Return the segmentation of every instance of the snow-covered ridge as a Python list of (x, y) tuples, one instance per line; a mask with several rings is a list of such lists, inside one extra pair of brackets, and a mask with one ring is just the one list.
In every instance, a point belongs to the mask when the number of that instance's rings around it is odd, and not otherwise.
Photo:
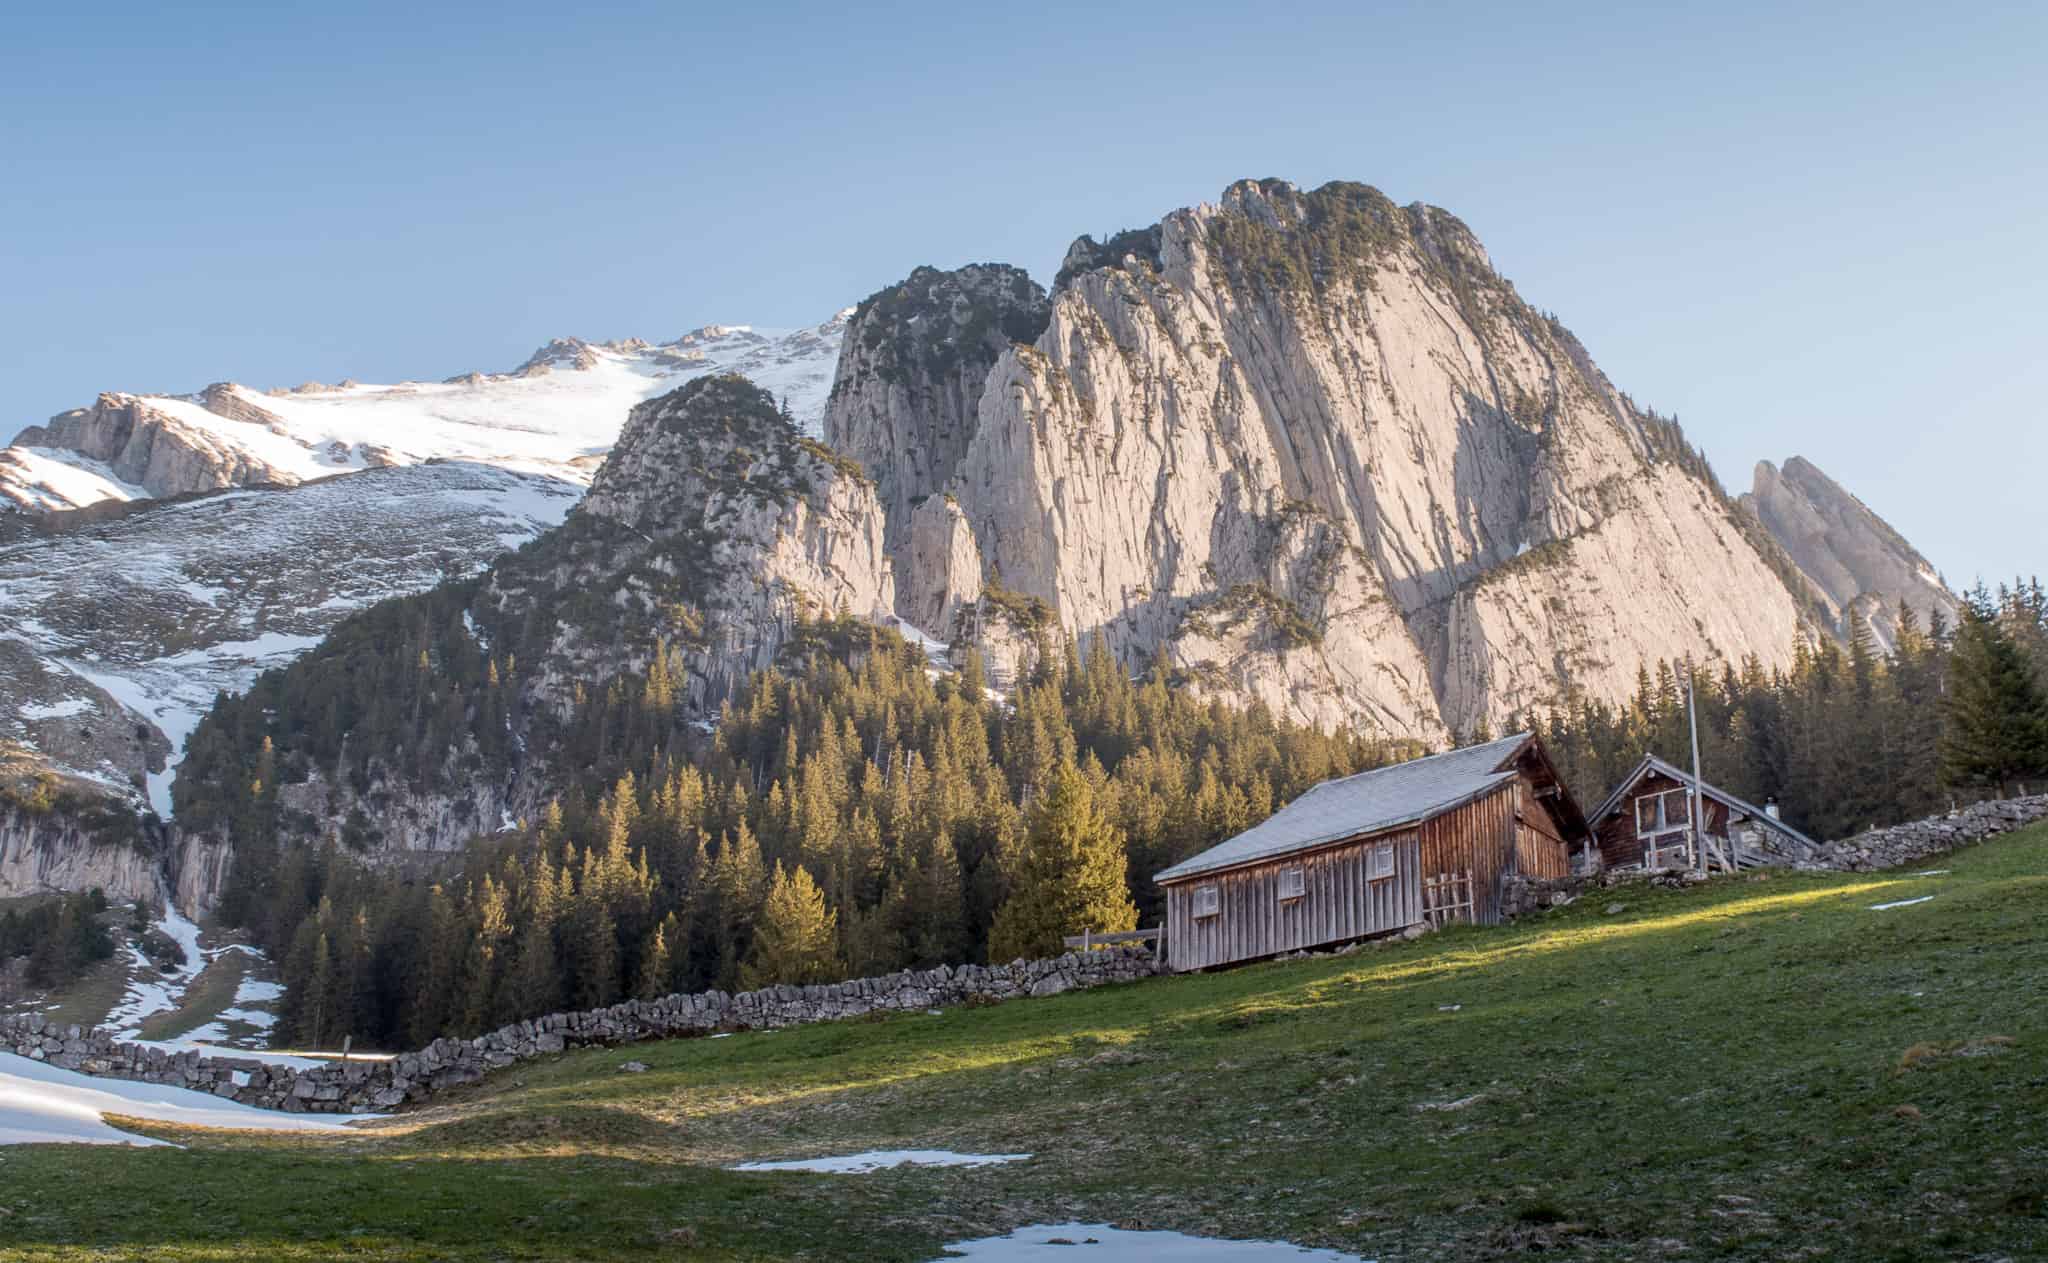
[(808, 433), (817, 434), (850, 309), (815, 327), (787, 330), (711, 325), (667, 342), (553, 340), (512, 372), (467, 374), (440, 381), (314, 384), (273, 391), (224, 382), (191, 395), (110, 392), (89, 410), (67, 413), (23, 432), (15, 446), (0, 452), (0, 498), (27, 509), (47, 510), (255, 483), (298, 483), (371, 468), (456, 458), (586, 483), (634, 405), (705, 374), (740, 373), (774, 395)]

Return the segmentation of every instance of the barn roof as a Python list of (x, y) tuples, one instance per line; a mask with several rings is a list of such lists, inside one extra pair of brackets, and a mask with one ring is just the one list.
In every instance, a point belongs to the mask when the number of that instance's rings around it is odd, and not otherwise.
[(1527, 733), (1319, 783), (1265, 821), (1155, 875), (1155, 881), (1167, 882), (1267, 859), (1353, 837), (1369, 835), (1420, 822), (1471, 801), (1516, 778), (1509, 766), (1533, 738)]
[[(1646, 754), (1643, 758), (1593, 814), (1591, 818), (1596, 825), (1618, 809), (1623, 799), (1652, 771), (1659, 773), (1683, 786), (1694, 784), (1691, 774), (1653, 754)], [(1763, 826), (1772, 829), (1808, 846), (1818, 846), (1813, 840), (1780, 819), (1770, 816), (1765, 810), (1701, 780), (1698, 787), (1701, 795), (1748, 815)]]

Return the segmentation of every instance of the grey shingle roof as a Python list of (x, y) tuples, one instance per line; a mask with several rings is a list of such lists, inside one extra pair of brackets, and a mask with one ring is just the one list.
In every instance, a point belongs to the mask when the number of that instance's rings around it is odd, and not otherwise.
[(1514, 772), (1501, 770), (1532, 737), (1524, 734), (1319, 783), (1262, 823), (1154, 875), (1156, 881), (1167, 882), (1271, 858), (1360, 835), (1371, 834), (1422, 821), (1486, 793), (1513, 778)]

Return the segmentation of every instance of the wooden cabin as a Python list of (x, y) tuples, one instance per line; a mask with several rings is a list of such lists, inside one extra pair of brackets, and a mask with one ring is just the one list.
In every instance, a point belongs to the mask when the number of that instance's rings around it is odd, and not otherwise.
[(1167, 898), (1166, 947), (1168, 963), (1177, 971), (1203, 969), (1397, 932), (1419, 922), (1497, 922), (1502, 878), (1515, 872), (1541, 878), (1567, 876), (1574, 847), (1591, 847), (1586, 822), (1536, 736), (1526, 734), (1323, 782), (1260, 824), (1155, 875)]
[[(1592, 825), (1602, 863), (1609, 869), (1680, 869), (1692, 864), (1690, 809), (1692, 775), (1652, 754), (1647, 754), (1593, 814)], [(1810, 838), (1779, 819), (1772, 807), (1757, 807), (1702, 781), (1700, 794), (1707, 867), (1726, 871), (1789, 862), (1811, 856), (1818, 847)]]

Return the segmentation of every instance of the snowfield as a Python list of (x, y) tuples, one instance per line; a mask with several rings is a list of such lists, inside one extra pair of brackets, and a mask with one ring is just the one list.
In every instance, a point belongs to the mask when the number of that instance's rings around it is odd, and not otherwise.
[[(513, 372), (375, 385), (348, 382), (269, 391), (231, 383), (210, 408), (202, 395), (114, 394), (165, 415), (191, 434), (187, 441), (227, 457), (239, 454), (261, 463), (279, 483), (305, 482), (374, 468), (458, 459), (586, 483), (634, 405), (704, 375), (741, 373), (785, 403), (802, 429), (817, 435), (850, 309), (811, 329), (757, 329), (744, 325), (708, 326), (666, 343), (555, 340)], [(0, 498), (30, 509), (72, 509), (105, 500), (147, 499), (148, 491), (122, 482), (102, 463), (57, 448), (16, 446), (0, 452)]]
[(31, 510), (68, 510), (107, 500), (123, 501), (148, 498), (146, 489), (120, 481), (106, 465), (68, 450), (17, 446), (0, 450), (0, 499), (9, 499)]
[(110, 1114), (189, 1126), (243, 1130), (340, 1130), (376, 1115), (347, 1118), (285, 1113), (258, 1109), (182, 1088), (92, 1077), (0, 1052), (0, 1145), (55, 1143), (117, 1144), (155, 1146), (167, 1143), (119, 1130), (103, 1119)]

